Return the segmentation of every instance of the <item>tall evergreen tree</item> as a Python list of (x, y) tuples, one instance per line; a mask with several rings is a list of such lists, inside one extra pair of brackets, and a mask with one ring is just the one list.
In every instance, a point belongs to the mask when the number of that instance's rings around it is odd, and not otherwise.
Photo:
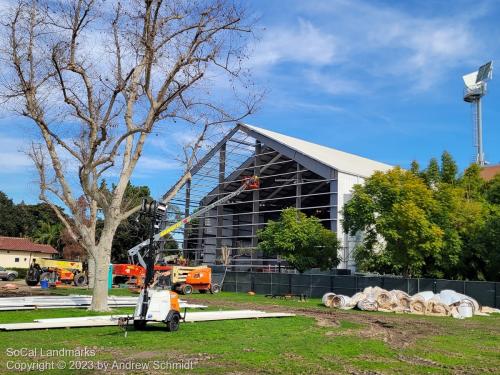
[(428, 186), (432, 187), (436, 185), (441, 179), (440, 170), (438, 162), (436, 158), (432, 158), (430, 161), (428, 166), (426, 170), (425, 169), (424, 177)]
[(449, 152), (443, 151), (441, 158), (441, 168), (440, 173), (442, 182), (452, 184), (456, 182), (457, 172), (458, 172), (458, 168), (456, 163)]
[(419, 163), (415, 160), (413, 160), (411, 164), (410, 170), (415, 176), (419, 176), (420, 174), (420, 167)]

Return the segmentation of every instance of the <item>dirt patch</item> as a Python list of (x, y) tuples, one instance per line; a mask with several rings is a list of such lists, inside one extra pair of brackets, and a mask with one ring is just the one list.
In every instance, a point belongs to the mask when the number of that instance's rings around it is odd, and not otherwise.
[(446, 368), (447, 366), (442, 365), (434, 361), (427, 359), (415, 356), (410, 356), (412, 357), (401, 355), (403, 354), (398, 354), (398, 359), (403, 362), (413, 365), (422, 365), (430, 367), (439, 368)]
[(321, 327), (340, 327), (340, 324), (336, 319), (332, 318), (319, 317), (315, 317), (316, 321), (316, 324)]
[[(31, 287), (27, 286), (24, 280), (16, 280), (11, 282), (7, 281), (0, 281), (0, 297), (17, 297), (45, 295), (50, 295), (50, 291), (39, 289), (41, 288)], [(18, 288), (12, 289), (3, 287), (8, 284), (13, 284)]]

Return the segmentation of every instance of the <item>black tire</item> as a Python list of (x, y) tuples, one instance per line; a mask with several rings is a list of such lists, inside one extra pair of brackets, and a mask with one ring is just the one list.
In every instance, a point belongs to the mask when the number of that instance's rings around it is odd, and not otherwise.
[(116, 285), (123, 284), (127, 282), (129, 278), (126, 276), (114, 276), (113, 279), (113, 284)]
[(143, 330), (146, 326), (146, 320), (134, 320), (133, 325), (134, 325), (134, 329), (139, 330)]
[(14, 274), (9, 274), (7, 278), (8, 281), (14, 281), (16, 277)]
[(27, 285), (30, 286), (35, 286), (39, 283), (40, 279), (40, 273), (38, 269), (36, 268), (30, 268), (27, 273), (25, 280)]
[(170, 320), (166, 322), (167, 331), (172, 332), (174, 332), (178, 330), (180, 325), (180, 317), (178, 313), (175, 313)]
[(83, 286), (87, 284), (87, 276), (83, 273), (79, 273), (79, 272), (75, 274), (74, 277), (73, 281), (74, 285), (79, 287)]
[(181, 290), (182, 294), (187, 295), (193, 294), (192, 293), (193, 289), (191, 285), (187, 284), (184, 284), (181, 288)]
[(220, 285), (218, 284), (212, 284), (210, 288), (210, 293), (212, 294), (216, 294), (220, 292), (221, 290)]

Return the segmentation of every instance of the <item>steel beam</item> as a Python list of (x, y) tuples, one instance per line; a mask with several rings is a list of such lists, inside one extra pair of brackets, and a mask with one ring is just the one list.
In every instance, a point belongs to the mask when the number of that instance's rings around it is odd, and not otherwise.
[[(219, 178), (218, 176), (219, 184), (217, 189), (218, 191), (218, 199), (222, 199), (224, 196), (224, 187), (223, 183), (225, 179), (226, 157), (226, 144), (221, 146), (219, 153)], [(217, 205), (217, 217), (216, 240), (216, 244), (215, 255), (217, 258), (217, 253), (222, 247), (222, 239), (224, 220), (224, 205)]]
[[(260, 201), (259, 202), (260, 193), (259, 189), (254, 189), (252, 193), (253, 205), (252, 224), (259, 224), (259, 211), (260, 209), (259, 205)], [(255, 146), (254, 168), (253, 175), (260, 177), (261, 173), (261, 169), (260, 164), (261, 159), (260, 154), (261, 154), (262, 146), (261, 142), (256, 141)], [(258, 228), (258, 225), (252, 225), (252, 239), (251, 246), (256, 248), (257, 244), (257, 238), (256, 236)], [(252, 259), (253, 257), (253, 251), (252, 253)]]
[(269, 147), (295, 161), (299, 163), (309, 170), (325, 178), (331, 178), (332, 168), (312, 158), (297, 150), (291, 148), (248, 127), (243, 123), (239, 123), (240, 130)]
[(338, 200), (338, 181), (336, 178), (330, 182), (330, 222), (331, 230), (335, 232), (339, 231), (338, 230), (338, 206), (337, 208)]
[(295, 205), (297, 209), (300, 209), (302, 204), (302, 175), (301, 168), (300, 164), (297, 163), (296, 168), (297, 166), (296, 181), (296, 205)]
[[(226, 145), (227, 141), (241, 128), (237, 125), (219, 142), (203, 157), (193, 166), (190, 170), (191, 175), (194, 175), (219, 151), (221, 147)], [(168, 196), (176, 184), (175, 183), (169, 191), (163, 195), (163, 199)]]
[[(185, 187), (185, 202), (184, 217), (186, 217), (190, 216), (190, 212), (191, 190), (191, 179), (190, 179), (186, 182)], [(188, 247), (189, 227), (190, 229), (191, 225), (192, 224), (186, 223), (184, 227), (184, 234), (183, 249), (187, 249)], [(184, 252), (183, 253), (184, 259), (188, 255)]]

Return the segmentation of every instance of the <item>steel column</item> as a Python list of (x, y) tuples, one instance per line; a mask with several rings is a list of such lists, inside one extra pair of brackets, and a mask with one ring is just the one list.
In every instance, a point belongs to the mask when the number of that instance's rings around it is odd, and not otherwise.
[[(191, 189), (191, 179), (190, 179), (186, 182), (185, 187), (185, 204), (184, 217), (188, 217), (190, 214)], [(184, 231), (183, 252), (183, 258), (187, 258), (188, 241), (189, 233), (191, 225), (188, 222), (184, 227)]]
[[(219, 156), (219, 184), (217, 188), (218, 194), (218, 199), (223, 198), (224, 194), (224, 182), (225, 178), (226, 156), (226, 144), (221, 146)], [(217, 206), (217, 222), (216, 237), (216, 241), (215, 258), (222, 247), (222, 242), (224, 219), (224, 205), (220, 204), (222, 205)]]
[(301, 168), (300, 164), (297, 163), (296, 183), (296, 208), (299, 209), (301, 208), (302, 200), (302, 175)]
[[(257, 234), (259, 219), (260, 204), (259, 200), (260, 198), (260, 193), (259, 189), (254, 189), (252, 195), (253, 202), (252, 225), (252, 246), (253, 248), (257, 247)], [(256, 141), (255, 146), (254, 168), (253, 175), (260, 177), (260, 157), (262, 145), (259, 141)], [(253, 250), (252, 252), (252, 260), (253, 258)]]
[(337, 223), (338, 225), (338, 215), (337, 211), (338, 195), (338, 182), (336, 178), (337, 177), (336, 175), (334, 180), (330, 181), (330, 220), (331, 230), (335, 232), (339, 231), (338, 230)]

